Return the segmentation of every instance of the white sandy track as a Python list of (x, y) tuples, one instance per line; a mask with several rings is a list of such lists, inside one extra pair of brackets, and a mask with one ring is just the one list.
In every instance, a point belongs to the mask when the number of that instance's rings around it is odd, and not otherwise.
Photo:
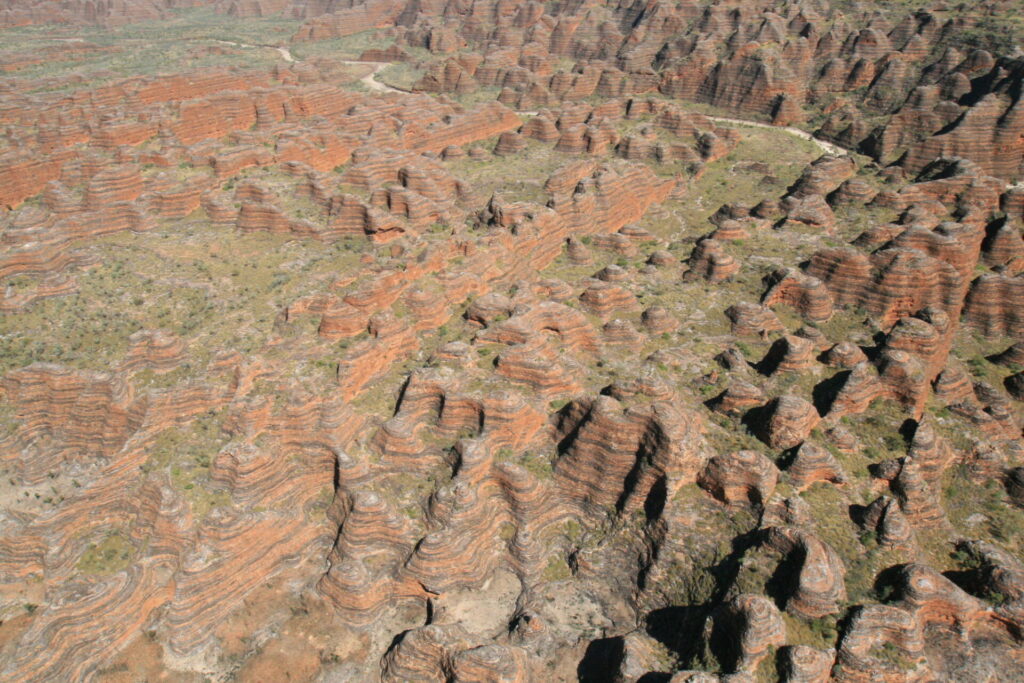
[(254, 49), (263, 48), (269, 48), (278, 51), (282, 58), (288, 62), (295, 62), (297, 61), (292, 54), (289, 48), (275, 45), (257, 45), (241, 43), (217, 39), (213, 39), (213, 42), (243, 48), (250, 48)]
[(832, 143), (817, 138), (812, 134), (806, 131), (793, 127), (782, 127), (760, 122), (749, 121), (741, 119), (713, 116), (706, 116), (709, 120), (721, 123), (784, 131), (796, 137), (813, 142), (825, 153), (840, 156), (847, 155), (849, 152), (843, 148)]
[[(354, 66), (374, 66), (373, 71), (359, 80), (370, 90), (381, 92), (405, 93), (410, 92), (380, 82), (376, 77), (379, 72), (391, 64), (390, 62), (377, 62), (353, 60), (341, 60), (343, 64)], [(256, 45), (220, 40), (214, 42), (244, 48), (268, 48), (275, 49), (285, 61), (293, 63), (298, 62), (288, 47), (270, 45)]]
[(370, 89), (379, 92), (409, 93), (410, 91), (397, 88), (381, 82), (376, 78), (377, 74), (383, 69), (392, 63), (386, 62), (352, 61), (347, 60), (342, 62), (347, 65), (370, 65), (374, 66), (373, 71), (360, 79), (360, 82)]
[[(719, 123), (767, 129), (781, 131), (802, 139), (813, 142), (822, 152), (833, 155), (842, 156), (849, 154), (849, 151), (835, 144), (817, 138), (808, 132), (794, 127), (781, 127), (766, 123), (734, 118), (704, 115), (707, 119)], [(536, 116), (540, 112), (523, 110), (515, 112), (522, 116)]]

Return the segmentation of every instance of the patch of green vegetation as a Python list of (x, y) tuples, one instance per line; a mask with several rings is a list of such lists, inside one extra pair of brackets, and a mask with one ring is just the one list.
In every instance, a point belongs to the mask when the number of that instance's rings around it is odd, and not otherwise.
[[(544, 184), (552, 173), (570, 160), (565, 155), (555, 152), (552, 145), (529, 140), (525, 148), (518, 153), (504, 156), (500, 160), (490, 159), (480, 160), (464, 157), (443, 162), (452, 174), (461, 178), (472, 178), (473, 189), (482, 197), (488, 198), (497, 192), (505, 202), (531, 202), (545, 205), (549, 196), (544, 190)], [(496, 137), (478, 143), (486, 149), (492, 150), (497, 141)]]
[(547, 455), (536, 453), (527, 453), (522, 459), (520, 463), (522, 466), (541, 480), (550, 480), (553, 476), (553, 470), (552, 457)]
[(117, 532), (111, 532), (99, 543), (90, 543), (76, 565), (77, 569), (87, 574), (100, 575), (110, 574), (121, 570), (129, 566), (132, 562), (136, 549), (126, 537)]
[(863, 454), (873, 462), (900, 457), (906, 454), (907, 444), (899, 432), (903, 423), (909, 416), (904, 408), (890, 399), (874, 400), (864, 414), (845, 416), (841, 421), (864, 445)]
[[(16, 77), (40, 81), (39, 89), (95, 87), (119, 78), (142, 75), (175, 74), (209, 68), (233, 66), (269, 68), (283, 59), (277, 51), (263, 46), (285, 44), (301, 23), (281, 16), (261, 18), (241, 18), (215, 13), (211, 7), (175, 10), (167, 21), (153, 21), (111, 28), (43, 25), (10, 28), (4, 29), (5, 47), (21, 53), (44, 49), (69, 39), (85, 41), (108, 49), (69, 54), (69, 58), (48, 61), (19, 70)], [(77, 76), (73, 84), (51, 83), (45, 79)], [(253, 48), (233, 47), (224, 43), (258, 46)], [(216, 46), (216, 50), (201, 49)]]
[(888, 641), (879, 645), (875, 645), (869, 650), (869, 655), (888, 665), (889, 665), (901, 671), (909, 671), (915, 668), (915, 663), (904, 651)]
[(434, 461), (429, 470), (414, 473), (406, 471), (393, 474), (373, 483), (373, 490), (397, 510), (410, 519), (419, 521), (424, 518), (424, 503), (438, 490), (450, 483), (452, 474), (451, 466), (440, 456)]
[(494, 457), (494, 462), (497, 463), (507, 462), (513, 459), (515, 454), (513, 450), (509, 448), (500, 448), (495, 452)]
[(0, 317), (0, 375), (35, 362), (54, 362), (81, 369), (109, 370), (124, 358), (131, 334), (140, 330), (164, 330), (180, 336), (189, 345), (189, 366), (164, 375), (143, 371), (136, 377), (142, 386), (165, 387), (192, 375), (216, 352), (229, 349), (252, 354), (272, 337), (280, 308), (305, 294), (317, 291), (333, 273), (356, 270), (363, 246), (344, 241), (331, 244), (267, 233), (237, 234), (234, 230), (190, 222), (158, 228), (143, 234), (122, 232), (96, 240), (88, 248), (97, 258), (98, 264), (77, 277), (79, 291), (69, 296), (44, 299)]
[[(836, 220), (836, 238), (845, 245), (853, 240), (869, 229), (898, 220), (899, 212), (889, 208), (870, 205), (866, 206), (858, 205), (852, 206), (840, 206), (835, 210)], [(858, 175), (860, 179), (870, 182), (877, 181), (876, 175)]]
[(854, 486), (851, 490), (851, 494), (856, 490), (855, 486), (865, 484), (871, 476), (867, 468), (868, 462), (860, 453), (846, 453), (839, 450), (831, 440), (823, 436), (819, 429), (814, 429), (811, 434), (811, 441), (817, 445), (824, 447), (838, 462), (846, 474), (852, 477)]
[(778, 552), (766, 546), (760, 546), (745, 552), (731, 590), (739, 594), (748, 593), (763, 595), (769, 592), (768, 587), (778, 566), (783, 561), (783, 556)]
[(773, 646), (769, 646), (763, 659), (759, 662), (757, 667), (754, 672), (754, 680), (758, 683), (777, 683), (780, 679), (777, 663), (777, 648)]
[(393, 415), (395, 410), (403, 383), (402, 378), (407, 377), (413, 368), (421, 364), (426, 359), (422, 351), (395, 363), (384, 373), (376, 378), (364, 388), (358, 396), (352, 400), (351, 406), (362, 413), (373, 415)]
[[(955, 563), (958, 570), (972, 573), (982, 569), (984, 564), (980, 556), (967, 552), (962, 549), (957, 549), (949, 555)], [(1008, 598), (1001, 592), (993, 590), (992, 586), (988, 583), (976, 582), (972, 592), (997, 607), (1005, 603)]]
[(383, 84), (402, 90), (411, 90), (413, 85), (419, 81), (424, 75), (424, 70), (417, 67), (414, 63), (408, 62), (396, 62), (385, 67), (376, 75), (376, 79)]
[(773, 306), (772, 309), (787, 330), (796, 330), (804, 324), (803, 318), (797, 310), (788, 304), (780, 303)]
[(545, 581), (550, 582), (566, 580), (572, 577), (572, 573), (564, 557), (558, 555), (550, 557), (546, 566), (542, 573), (542, 577)]
[(296, 43), (291, 49), (295, 58), (304, 60), (313, 57), (329, 56), (345, 59), (357, 59), (366, 49), (386, 49), (394, 43), (394, 39), (386, 37), (384, 29), (372, 29), (340, 38)]
[(783, 619), (786, 626), (787, 644), (792, 645), (803, 645), (820, 649), (826, 650), (835, 646), (838, 636), (837, 620), (834, 615), (830, 615), (816, 619), (807, 619), (784, 612)]
[[(777, 195), (797, 179), (807, 164), (822, 155), (816, 143), (798, 138), (782, 130), (729, 124), (715, 124), (737, 128), (742, 134), (742, 139), (735, 149), (723, 158), (706, 166), (703, 175), (692, 182), (688, 197), (679, 215), (688, 225), (699, 226), (700, 232), (708, 232), (710, 227), (706, 219), (723, 204), (739, 201), (751, 205), (764, 198)], [(744, 170), (748, 162), (762, 162), (769, 168), (768, 175), (775, 180), (770, 186), (761, 184), (766, 174)], [(687, 103), (687, 108), (700, 110), (701, 106)]]
[(845, 580), (848, 604), (859, 604), (878, 601), (874, 586), (878, 573), (885, 568), (901, 562), (911, 561), (912, 557), (905, 557), (902, 553), (870, 544), (866, 546), (860, 530), (850, 517), (850, 501), (838, 487), (825, 482), (819, 482), (800, 494), (808, 504), (814, 533), (840, 555), (846, 570)]
[(157, 372), (150, 368), (147, 368), (139, 372), (134, 375), (135, 384), (139, 387), (158, 388), (165, 388), (173, 386), (185, 379), (192, 376), (194, 367), (188, 363), (184, 363), (173, 370), (166, 372)]
[(487, 86), (489, 87), (481, 87), (472, 92), (463, 94), (458, 94), (453, 97), (458, 103), (465, 107), (470, 107), (487, 102), (496, 101), (501, 91), (501, 88)]
[[(709, 428), (706, 434), (707, 439), (718, 453), (729, 453), (741, 450), (752, 450), (767, 454), (768, 450), (766, 445), (752, 434), (740, 421), (718, 413), (712, 413), (710, 417)], [(709, 390), (708, 394), (718, 393)]]
[[(972, 474), (968, 466), (960, 464), (949, 468), (944, 474), (942, 490), (943, 496), (943, 506), (955, 530), (965, 537), (987, 540), (1005, 549), (1020, 558), (1024, 558), (1024, 512), (1010, 501), (1001, 482), (994, 478), (982, 480)], [(982, 515), (982, 521), (978, 521), (977, 515)]]
[(416, 503), (403, 506), (401, 509), (402, 514), (411, 519), (420, 519), (424, 517), (422, 506)]
[(743, 341), (737, 341), (735, 344), (736, 348), (740, 351), (749, 362), (754, 362), (760, 360), (764, 353), (755, 352), (751, 347), (751, 346)]
[(1013, 368), (991, 362), (987, 358), (1004, 350), (1017, 340), (1011, 338), (998, 336), (985, 337), (966, 327), (961, 327), (954, 336), (953, 354), (962, 361), (973, 378), (987, 383), (995, 387), (1000, 387), (1007, 376), (1015, 372)]
[(212, 460), (227, 442), (227, 436), (222, 430), (223, 411), (210, 411), (195, 418), (185, 427), (173, 427), (158, 434), (149, 450), (149, 457), (142, 467), (144, 471), (167, 469), (176, 488), (181, 490), (191, 505), (193, 514), (202, 518), (216, 507), (230, 504), (230, 496), (226, 491), (209, 489), (209, 471)]
[(828, 380), (839, 372), (836, 368), (815, 368), (816, 371), (791, 371), (777, 372), (772, 378), (770, 394), (777, 395), (786, 393), (801, 396), (811, 397), (815, 387), (821, 383)]
[(575, 543), (580, 539), (583, 533), (583, 529), (577, 520), (571, 519), (565, 522), (563, 526), (563, 533), (569, 541)]
[(837, 307), (832, 317), (826, 322), (817, 324), (817, 328), (830, 340), (848, 340), (853, 341), (863, 336), (863, 343), (870, 341), (870, 335), (878, 330), (874, 321), (867, 312), (858, 307)]
[(15, 433), (22, 422), (16, 419), (16, 408), (13, 403), (0, 397), (0, 440)]

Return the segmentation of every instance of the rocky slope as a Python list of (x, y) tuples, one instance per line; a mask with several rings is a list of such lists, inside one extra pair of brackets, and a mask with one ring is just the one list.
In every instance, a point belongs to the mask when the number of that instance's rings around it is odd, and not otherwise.
[[(1022, 121), (1017, 104), (1024, 66), (1012, 49), (1018, 28), (1007, 3), (991, 2), (965, 10), (940, 4), (910, 12), (881, 3), (832, 3), (803, 1), (630, 3), (475, 3), (471, 10), (459, 2), (430, 4), (380, 0), (333, 7), (327, 15), (309, 17), (294, 37), (299, 40), (338, 38), (386, 27), (395, 47), (429, 51), (425, 75), (413, 88), (431, 92), (467, 93), (495, 89), (498, 100), (520, 109), (534, 109), (568, 100), (654, 93), (709, 105), (731, 114), (759, 118), (780, 125), (803, 124), (818, 135), (887, 163), (894, 160), (914, 174), (938, 156), (963, 156), (979, 164), (986, 173), (1004, 179), (1020, 179), (1024, 150), (1020, 143)], [(289, 7), (294, 16), (309, 16), (309, 3), (295, 1)]]
[[(12, 41), (44, 41), (45, 51), (5, 56), (13, 71), (0, 91), (0, 672), (17, 681), (828, 681), (1016, 680), (1024, 676), (1024, 431), (1024, 244), (1017, 117), (1020, 58), (967, 50), (957, 35), (986, 26), (979, 16), (943, 8), (903, 16), (846, 3), (427, 3), (230, 0), (182, 13), (185, 4), (0, 5), (0, 26), (70, 21), (73, 27), (7, 28)], [(93, 60), (133, 48), (132, 37), (94, 27), (95, 48), (64, 39), (89, 26), (162, 20), (175, 27), (217, 11), (239, 32), (223, 38), (191, 37), (202, 67), (183, 73), (83, 75)], [(354, 51), (407, 77), (410, 92), (368, 90)], [(255, 38), (267, 18), (295, 25), (294, 42), (280, 52)], [(839, 153), (784, 127), (798, 123), (849, 150)], [(776, 126), (742, 126), (733, 117), (771, 120)]]

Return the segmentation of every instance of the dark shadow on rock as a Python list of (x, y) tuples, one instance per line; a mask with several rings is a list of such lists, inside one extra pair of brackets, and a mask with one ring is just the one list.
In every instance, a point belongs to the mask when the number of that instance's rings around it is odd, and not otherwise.
[(909, 418), (903, 421), (898, 429), (900, 436), (905, 440), (907, 444), (911, 443), (919, 425), (919, 422), (913, 419)]
[(866, 505), (853, 504), (849, 506), (849, 514), (850, 520), (859, 526), (863, 526), (868, 508)]
[(653, 484), (644, 502), (644, 508), (646, 519), (652, 521), (660, 518), (665, 506), (667, 498), (667, 491), (666, 478), (662, 475)]
[(852, 371), (847, 370), (835, 374), (830, 378), (826, 379), (814, 386), (812, 390), (812, 401), (819, 415), (827, 415), (836, 397), (850, 376)]
[(686, 665), (692, 662), (700, 656), (703, 650), (703, 634), (706, 621), (712, 610), (712, 604), (672, 606), (652, 611), (646, 617), (646, 632), (678, 655), (679, 661)]
[(672, 679), (672, 674), (666, 673), (652, 672), (643, 675), (638, 679), (636, 683), (667, 683)]
[(873, 587), (876, 593), (881, 599), (883, 603), (899, 599), (902, 597), (900, 588), (903, 580), (903, 574), (907, 565), (903, 564), (899, 564), (887, 568), (878, 573), (874, 582)]
[(769, 403), (763, 406), (753, 408), (743, 415), (742, 422), (752, 434), (763, 442), (768, 443), (769, 436), (767, 432), (767, 425), (772, 413), (773, 407), (773, 403)]
[(765, 592), (776, 604), (783, 611), (789, 599), (797, 590), (800, 573), (804, 558), (800, 552), (789, 552), (779, 563), (772, 575), (765, 584)]
[(624, 642), (621, 636), (594, 640), (589, 644), (585, 653), (577, 668), (578, 682), (583, 683), (612, 683), (615, 677), (615, 673), (624, 658)]
[(789, 469), (795, 459), (798, 452), (799, 452), (800, 446), (796, 446), (782, 452), (775, 460), (775, 463), (778, 468), (783, 471)]
[(774, 342), (761, 360), (751, 366), (760, 374), (767, 377), (775, 373), (785, 358), (788, 346), (783, 338), (779, 338)]
[(763, 532), (755, 530), (733, 538), (731, 552), (706, 570), (711, 574), (715, 582), (715, 587), (710, 598), (704, 602), (685, 605), (674, 605), (649, 612), (645, 620), (645, 631), (653, 638), (675, 653), (682, 668), (690, 668), (703, 663), (706, 652), (704, 639), (706, 622), (711, 614), (723, 604), (726, 594), (735, 581), (741, 567), (741, 562), (744, 554), (763, 540)]

